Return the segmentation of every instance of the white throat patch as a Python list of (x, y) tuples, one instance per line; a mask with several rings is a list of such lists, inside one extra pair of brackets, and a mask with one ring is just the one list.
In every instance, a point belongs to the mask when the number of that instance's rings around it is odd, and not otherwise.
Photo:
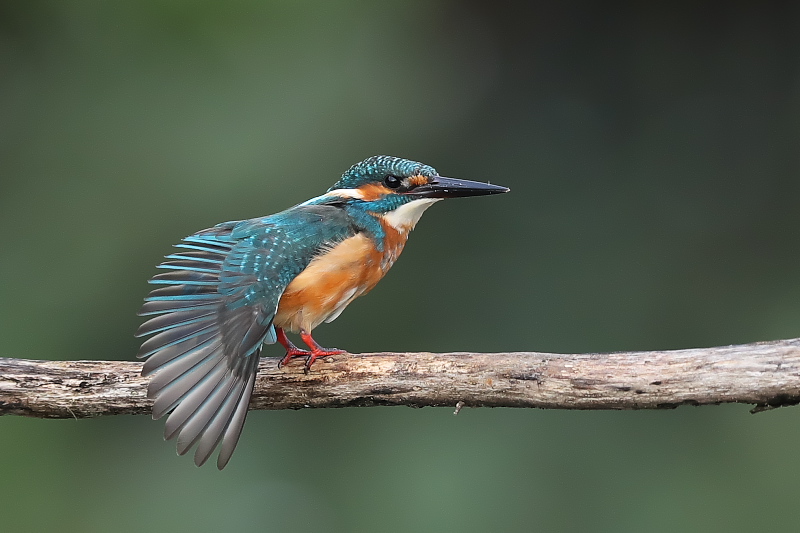
[(383, 220), (397, 230), (403, 232), (413, 229), (426, 209), (442, 198), (424, 198), (417, 199), (402, 205), (396, 209), (383, 215)]

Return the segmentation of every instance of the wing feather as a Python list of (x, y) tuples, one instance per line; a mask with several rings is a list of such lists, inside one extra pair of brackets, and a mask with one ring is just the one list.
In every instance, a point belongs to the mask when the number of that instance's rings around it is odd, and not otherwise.
[(142, 343), (138, 356), (146, 359), (141, 375), (152, 375), (147, 396), (154, 399), (153, 418), (159, 418), (169, 413), (165, 425), (165, 439), (177, 438), (177, 453), (184, 454), (197, 444), (194, 461), (199, 466), (205, 463), (218, 446), (220, 450), (216, 466), (221, 469), (227, 464), (239, 440), (254, 386), (262, 344), (277, 341), (272, 323), (280, 297), (286, 287), (309, 263), (317, 253), (354, 234), (355, 230), (342, 209), (329, 206), (299, 206), (270, 217), (221, 224), (185, 238), (158, 268), (164, 270), (149, 281), (156, 286), (147, 298), (139, 314), (148, 318), (137, 331), (136, 336), (153, 335)]

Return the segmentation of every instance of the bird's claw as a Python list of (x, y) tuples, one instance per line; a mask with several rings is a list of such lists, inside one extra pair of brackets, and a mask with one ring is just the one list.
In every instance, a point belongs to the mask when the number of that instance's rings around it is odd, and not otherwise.
[(293, 357), (305, 357), (306, 359), (304, 366), (304, 373), (308, 374), (315, 360), (320, 357), (345, 353), (345, 350), (324, 348), (317, 343), (308, 332), (301, 331), (301, 337), (305, 343), (309, 346), (310, 350), (303, 350), (294, 345), (288, 338), (282, 328), (276, 328), (277, 335), (277, 339), (286, 349), (286, 355), (281, 360), (278, 365), (279, 369), (286, 365)]
[(301, 349), (297, 348), (290, 351), (288, 349), (286, 355), (282, 358), (278, 364), (278, 368), (281, 369), (295, 357), (305, 357), (304, 372), (307, 375), (310, 371), (311, 367), (316, 360), (321, 357), (346, 353), (346, 350), (336, 349), (302, 350)]
[(291, 350), (287, 350), (286, 355), (279, 361), (278, 366), (279, 369), (284, 367), (285, 365), (289, 363), (292, 358), (299, 357), (311, 357), (311, 352), (307, 350), (303, 350), (298, 348)]
[(317, 350), (312, 350), (307, 357), (304, 367), (304, 373), (307, 374), (310, 372), (311, 366), (317, 358), (332, 355), (336, 355), (346, 353), (346, 350), (336, 349), (328, 349), (324, 348)]

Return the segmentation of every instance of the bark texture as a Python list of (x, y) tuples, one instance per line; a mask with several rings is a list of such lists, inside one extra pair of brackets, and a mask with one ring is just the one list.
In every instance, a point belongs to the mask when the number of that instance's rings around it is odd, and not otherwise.
[[(276, 358), (263, 358), (250, 409), (288, 409), (385, 405), (475, 407), (526, 407), (572, 409), (650, 409), (732, 402), (755, 404), (755, 411), (800, 403), (800, 338), (733, 346), (667, 351), (625, 352), (602, 354), (555, 354), (531, 352), (495, 353), (381, 353), (337, 355), (318, 360), (309, 374), (304, 374), (301, 359), (279, 371)], [(146, 398), (147, 378), (140, 377), (141, 363), (109, 361), (50, 361), (0, 358), (0, 413), (45, 418), (61, 418), (148, 413), (152, 402)]]

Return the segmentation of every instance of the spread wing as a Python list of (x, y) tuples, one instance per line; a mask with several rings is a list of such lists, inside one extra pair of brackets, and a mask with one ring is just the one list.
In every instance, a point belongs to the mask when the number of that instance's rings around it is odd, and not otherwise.
[(177, 438), (177, 451), (182, 455), (197, 443), (194, 459), (198, 466), (203, 465), (220, 443), (217, 465), (221, 470), (228, 463), (241, 434), (254, 384), (262, 343), (275, 343), (275, 332), (272, 322), (283, 290), (320, 251), (356, 232), (343, 210), (330, 206), (299, 206), (270, 217), (221, 224), (188, 237), (176, 246), (180, 251), (170, 255), (159, 267), (167, 271), (153, 277), (149, 282), (159, 286), (147, 297), (139, 314), (150, 317), (137, 331), (137, 336), (154, 335), (142, 344), (138, 357), (146, 359), (141, 375), (152, 375), (147, 397), (154, 399), (153, 418), (157, 419), (168, 413), (165, 430), (165, 439)]

